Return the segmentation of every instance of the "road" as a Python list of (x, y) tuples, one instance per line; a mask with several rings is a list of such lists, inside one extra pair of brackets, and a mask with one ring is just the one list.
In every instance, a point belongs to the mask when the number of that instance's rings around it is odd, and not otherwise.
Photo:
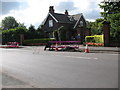
[(15, 87), (24, 88), (28, 87), (35, 88), (117, 88), (118, 86), (118, 56), (117, 54), (103, 53), (93, 53), (73, 52), (62, 52), (48, 51), (44, 51), (41, 49), (39, 49), (39, 52), (34, 52), (33, 54), (33, 50), (19, 49), (1, 49), (2, 51), (2, 82), (3, 88), (7, 87), (8, 88), (17, 88)]

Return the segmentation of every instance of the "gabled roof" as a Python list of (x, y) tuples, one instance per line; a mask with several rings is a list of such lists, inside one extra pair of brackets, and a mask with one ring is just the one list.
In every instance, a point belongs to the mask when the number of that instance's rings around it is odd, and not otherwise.
[(57, 22), (62, 23), (71, 23), (68, 17), (69, 16), (64, 15), (66, 14), (53, 13), (48, 13), (47, 17), (46, 17), (42, 23), (43, 26), (46, 21), (49, 15)]
[[(74, 29), (76, 27), (81, 17), (82, 16), (83, 16), (82, 13), (74, 15), (68, 15), (56, 13), (48, 13), (47, 17), (45, 18), (41, 25), (44, 25), (49, 15), (57, 22), (62, 23), (73, 23)], [(84, 18), (85, 17), (83, 17), (83, 18)]]
[[(85, 20), (85, 19), (82, 13), (78, 14), (69, 16), (69, 19), (73, 22), (74, 26), (73, 28), (77, 28), (76, 27), (78, 23), (82, 16), (84, 20)], [(85, 23), (86, 23), (86, 22), (85, 21)]]
[(59, 21), (57, 22), (64, 23), (71, 23), (67, 15), (63, 14), (55, 13), (51, 14)]

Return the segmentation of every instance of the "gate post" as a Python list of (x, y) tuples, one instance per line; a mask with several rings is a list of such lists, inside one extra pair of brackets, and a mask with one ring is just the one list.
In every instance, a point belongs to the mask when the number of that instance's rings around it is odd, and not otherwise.
[(23, 45), (24, 39), (24, 34), (20, 34), (20, 44)]
[(104, 39), (104, 46), (106, 47), (110, 46), (110, 22), (106, 21), (103, 22), (103, 27)]

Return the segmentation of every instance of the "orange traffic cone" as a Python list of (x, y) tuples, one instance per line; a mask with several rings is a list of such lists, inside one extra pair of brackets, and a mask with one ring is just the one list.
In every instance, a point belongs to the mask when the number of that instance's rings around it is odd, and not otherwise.
[(86, 42), (85, 53), (89, 53), (88, 44)]
[(56, 41), (56, 47), (55, 51), (58, 51), (58, 43)]

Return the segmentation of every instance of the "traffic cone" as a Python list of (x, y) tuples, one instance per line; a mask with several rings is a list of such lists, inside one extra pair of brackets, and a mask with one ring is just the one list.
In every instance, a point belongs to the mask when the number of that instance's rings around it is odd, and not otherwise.
[(58, 43), (56, 41), (56, 47), (55, 51), (58, 51)]
[(85, 53), (89, 53), (88, 44), (86, 42)]

